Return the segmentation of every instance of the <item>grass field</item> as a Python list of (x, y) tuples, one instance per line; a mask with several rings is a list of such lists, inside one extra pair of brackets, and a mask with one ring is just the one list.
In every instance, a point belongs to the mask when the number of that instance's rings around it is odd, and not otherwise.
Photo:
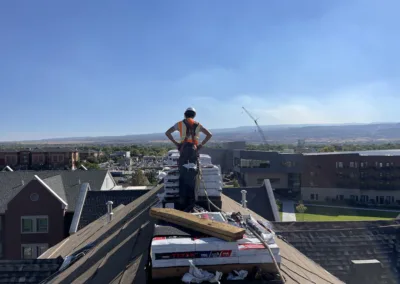
[(339, 208), (315, 207), (311, 206), (307, 206), (307, 210), (304, 214), (300, 213), (296, 213), (296, 217), (297, 221), (360, 221), (383, 220), (388, 220), (396, 218), (400, 213), (400, 212), (387, 212), (372, 210), (345, 209)]

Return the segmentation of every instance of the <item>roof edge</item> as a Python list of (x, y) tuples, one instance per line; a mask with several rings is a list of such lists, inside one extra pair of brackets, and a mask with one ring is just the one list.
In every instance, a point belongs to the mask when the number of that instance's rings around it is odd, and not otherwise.
[(91, 190), (90, 185), (89, 183), (83, 183), (80, 188), (79, 194), (76, 206), (75, 205), (75, 210), (71, 224), (69, 232), (70, 235), (74, 234), (77, 232), (80, 220), (87, 194), (88, 191)]
[(64, 206), (63, 208), (66, 208), (68, 205), (66, 201), (65, 201), (54, 191), (41, 179), (40, 178), (38, 175), (34, 175), (34, 178), (42, 184), (47, 190), (61, 202)]

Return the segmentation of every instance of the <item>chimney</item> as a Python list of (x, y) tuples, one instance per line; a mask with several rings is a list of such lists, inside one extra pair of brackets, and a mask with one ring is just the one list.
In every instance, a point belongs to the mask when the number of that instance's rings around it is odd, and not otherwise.
[(381, 262), (375, 259), (369, 260), (351, 260), (350, 272), (348, 284), (357, 284), (361, 283), (366, 284), (373, 284), (381, 282), (382, 271), (382, 267)]
[(107, 204), (107, 216), (108, 222), (111, 222), (113, 217), (112, 207), (113, 203), (112, 201), (107, 201), (106, 206)]
[(247, 208), (247, 202), (246, 197), (247, 191), (245, 190), (241, 190), (242, 196), (242, 202), (241, 200), (242, 206), (243, 208)]

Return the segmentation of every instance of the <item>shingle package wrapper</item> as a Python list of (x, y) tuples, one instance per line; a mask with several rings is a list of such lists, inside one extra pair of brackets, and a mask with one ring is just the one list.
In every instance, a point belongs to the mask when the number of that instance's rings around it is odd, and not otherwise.
[[(219, 167), (214, 165), (209, 164), (209, 165), (201, 165), (202, 176), (202, 180), (199, 185), (198, 196), (206, 196), (205, 188), (209, 197), (219, 197), (221, 194), (223, 185), (222, 180), (221, 172)], [(164, 187), (167, 197), (179, 197), (179, 171), (176, 169), (171, 169), (164, 178)]]
[[(152, 264), (154, 268), (181, 266), (189, 266), (188, 260), (193, 260), (194, 265), (213, 265), (236, 264), (251, 264), (272, 263), (273, 261), (268, 250), (251, 232), (246, 230), (245, 236), (241, 239), (235, 242), (229, 242), (213, 237), (180, 237), (174, 236), (156, 237), (152, 239), (151, 250)], [(268, 244), (273, 253), (275, 258), (278, 263), (281, 261), (279, 248), (274, 240), (273, 234), (268, 234), (265, 230), (264, 239)], [(225, 221), (220, 212), (214, 213), (207, 212), (194, 214), (202, 218), (208, 218), (217, 221)]]

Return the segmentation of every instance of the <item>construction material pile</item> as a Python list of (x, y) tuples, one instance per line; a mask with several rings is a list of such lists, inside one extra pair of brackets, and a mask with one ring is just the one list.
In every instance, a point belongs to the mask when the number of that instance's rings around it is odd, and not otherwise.
[[(222, 190), (222, 179), (221, 172), (219, 167), (212, 164), (210, 155), (200, 154), (200, 168), (199, 170), (200, 174), (199, 179), (197, 182), (198, 185), (197, 190), (197, 196), (206, 196), (206, 192), (208, 197), (220, 197)], [(178, 167), (171, 167), (166, 173), (164, 180), (165, 198), (179, 198), (179, 179), (180, 175)], [(174, 158), (180, 154), (174, 152), (170, 157)], [(188, 164), (188, 167), (191, 167), (197, 169), (197, 165)]]
[[(228, 273), (234, 270), (250, 269), (255, 266), (266, 266), (273, 267), (273, 258), (280, 264), (280, 251), (274, 239), (274, 233), (249, 215), (243, 217), (243, 221), (239, 222), (234, 213), (225, 215), (219, 212), (187, 213), (172, 209), (153, 208), (150, 213), (154, 218), (169, 222), (156, 226), (155, 233), (151, 246), (151, 254), (153, 270), (153, 274), (156, 279), (160, 272), (165, 273), (166, 269), (174, 267), (175, 275), (180, 270), (175, 267), (183, 267), (180, 272), (188, 270), (190, 265), (189, 260), (195, 265), (199, 267), (207, 266), (208, 270)], [(272, 257), (265, 244), (267, 243), (274, 257)], [(216, 265), (215, 270), (210, 266)]]

